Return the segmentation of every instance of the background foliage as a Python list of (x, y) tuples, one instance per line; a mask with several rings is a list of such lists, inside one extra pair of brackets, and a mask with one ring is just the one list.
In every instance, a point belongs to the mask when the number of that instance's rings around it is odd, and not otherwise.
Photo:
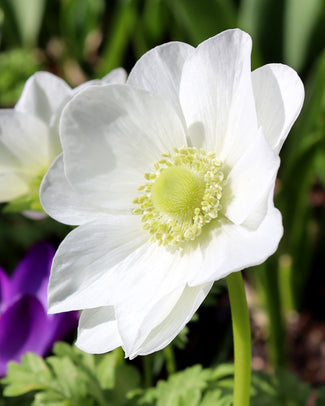
[[(275, 200), (283, 215), (285, 234), (277, 253), (263, 265), (246, 273), (253, 330), (253, 366), (264, 371), (277, 370), (275, 374), (255, 372), (252, 388), (252, 405), (290, 405), (325, 404), (325, 391), (319, 385), (325, 384), (325, 306), (324, 214), (325, 194), (325, 7), (324, 0), (88, 0), (0, 0), (0, 107), (12, 107), (18, 99), (26, 79), (35, 71), (48, 70), (64, 78), (73, 87), (88, 79), (102, 76), (115, 67), (122, 66), (129, 71), (137, 59), (150, 48), (167, 41), (178, 40), (195, 45), (225, 29), (239, 27), (250, 33), (253, 38), (252, 68), (271, 62), (285, 63), (295, 68), (305, 83), (306, 99), (302, 112), (284, 147)], [(21, 366), (12, 365), (6, 383), (5, 395), (16, 396), (35, 389), (37, 395), (25, 395), (16, 402), (15, 398), (0, 398), (0, 404), (67, 405), (130, 405), (231, 405), (231, 367), (220, 364), (231, 360), (231, 330), (228, 305), (222, 281), (215, 288), (200, 311), (196, 322), (190, 323), (188, 332), (183, 332), (170, 349), (126, 365), (116, 353), (99, 358), (82, 354), (64, 345), (57, 346), (54, 355), (45, 362), (32, 355), (26, 357)], [(0, 213), (0, 264), (10, 271), (28, 249), (37, 241), (43, 239), (53, 242), (57, 246), (70, 229), (47, 218), (36, 223), (19, 215)], [(165, 381), (145, 390), (171, 373), (183, 369)], [(287, 370), (295, 371), (305, 383), (301, 382)], [(184, 369), (200, 362), (207, 370), (197, 365)]]

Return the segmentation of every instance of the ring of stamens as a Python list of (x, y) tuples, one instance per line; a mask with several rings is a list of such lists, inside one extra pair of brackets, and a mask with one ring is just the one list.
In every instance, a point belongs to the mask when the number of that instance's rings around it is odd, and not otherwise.
[(143, 228), (151, 234), (151, 241), (156, 242), (160, 245), (177, 245), (185, 241), (193, 240), (202, 233), (202, 227), (217, 217), (222, 207), (220, 202), (224, 183), (224, 175), (222, 169), (222, 163), (216, 159), (215, 153), (207, 153), (201, 149), (186, 147), (174, 148), (174, 155), (168, 152), (161, 154), (162, 158), (154, 164), (154, 172), (144, 174), (146, 182), (137, 189), (143, 193), (132, 202), (138, 206), (133, 210), (134, 214), (141, 215), (141, 220), (143, 224)]

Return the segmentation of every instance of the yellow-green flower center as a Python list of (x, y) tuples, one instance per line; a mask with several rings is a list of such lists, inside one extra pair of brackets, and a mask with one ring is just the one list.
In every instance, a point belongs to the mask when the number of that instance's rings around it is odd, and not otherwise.
[(162, 159), (154, 164), (154, 172), (145, 174), (146, 183), (138, 188), (144, 193), (133, 201), (139, 206), (132, 212), (142, 216), (143, 228), (151, 234), (151, 241), (156, 242), (160, 245), (177, 245), (187, 240), (194, 240), (202, 231), (202, 227), (213, 219), (217, 218), (221, 207), (220, 202), (224, 180), (221, 162), (217, 160), (214, 153), (207, 153), (203, 150), (199, 150), (195, 148), (183, 147), (174, 150), (174, 154), (167, 153), (162, 155)]
[(176, 219), (189, 220), (194, 216), (194, 212), (197, 207), (199, 207), (202, 200), (205, 188), (205, 183), (201, 176), (187, 167), (183, 166), (173, 166), (162, 170), (159, 176), (154, 182), (151, 189), (153, 205), (163, 213), (165, 213)]

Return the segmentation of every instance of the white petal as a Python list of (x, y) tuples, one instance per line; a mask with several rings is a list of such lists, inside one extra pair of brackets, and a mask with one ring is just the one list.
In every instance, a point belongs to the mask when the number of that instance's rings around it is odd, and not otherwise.
[(180, 80), (184, 63), (189, 56), (193, 53), (194, 48), (187, 44), (180, 42), (170, 42), (154, 48), (143, 55), (138, 61), (130, 73), (127, 83), (132, 86), (144, 89), (159, 95), (173, 105), (180, 117), (184, 117), (179, 103), (179, 92)]
[(180, 88), (180, 100), (189, 130), (193, 146), (202, 147), (210, 151), (216, 151), (220, 160), (227, 160), (232, 166), (241, 155), (256, 133), (257, 129), (257, 120), (251, 80), (250, 54), (251, 50), (251, 37), (247, 34), (237, 29), (226, 31), (200, 44), (191, 57), (186, 60), (183, 69)]
[(76, 95), (77, 94), (81, 91), (86, 89), (87, 87), (95, 85), (119, 84), (125, 84), (127, 77), (127, 72), (122, 68), (116, 68), (110, 72), (101, 79), (95, 79), (87, 81), (76, 87), (72, 90), (72, 92), (71, 97)]
[(48, 128), (43, 122), (32, 116), (17, 111), (12, 109), (4, 109), (0, 111), (0, 143), (1, 149), (5, 148), (8, 151), (16, 158), (22, 171), (27, 173), (38, 174), (40, 170), (42, 171), (48, 167), (52, 159), (52, 152), (49, 145), (50, 133)]
[(82, 311), (79, 319), (78, 334), (76, 346), (87, 353), (98, 354), (108, 352), (122, 345), (122, 341), (117, 327), (117, 323), (113, 306), (106, 306)]
[(266, 193), (266, 198), (262, 199), (261, 201), (254, 209), (245, 220), (242, 224), (244, 226), (252, 230), (256, 230), (264, 219), (267, 214), (269, 207), (271, 207), (275, 204), (273, 203), (274, 197), (274, 193), (275, 183), (271, 184), (269, 189)]
[(190, 286), (194, 286), (223, 278), (232, 273), (262, 263), (275, 252), (283, 233), (282, 221), (280, 212), (273, 206), (273, 202), (270, 202), (267, 214), (257, 228), (253, 229), (249, 218), (247, 224), (237, 225), (224, 221), (220, 221), (219, 225), (212, 228), (204, 235), (200, 239), (196, 248), (201, 250), (203, 259), (201, 266), (196, 276), (189, 283)]
[(122, 84), (126, 82), (127, 78), (127, 72), (122, 68), (118, 68), (114, 69), (106, 75), (101, 79), (102, 84)]
[[(161, 349), (168, 345), (186, 325), (190, 320), (209, 292), (212, 286), (212, 282), (204, 285), (192, 287), (187, 286), (183, 289), (181, 294), (176, 303), (170, 300), (170, 295), (158, 302), (153, 309), (149, 311), (141, 327), (142, 339), (146, 337), (144, 341), (139, 345), (133, 351), (129, 356), (133, 358), (137, 355), (145, 355)], [(161, 313), (162, 306), (165, 310), (165, 317), (157, 318), (157, 314)], [(147, 331), (151, 331), (146, 338)]]
[(197, 269), (195, 257), (183, 258), (182, 253), (176, 250), (162, 247), (148, 242), (148, 234), (141, 229), (141, 222), (138, 216), (122, 216), (114, 218), (104, 218), (82, 225), (68, 235), (59, 248), (54, 258), (50, 280), (49, 293), (49, 306), (51, 312), (56, 312), (89, 308), (112, 305), (120, 312), (122, 308), (132, 311), (135, 316), (133, 322), (139, 326), (147, 309), (152, 306), (163, 297), (186, 283), (187, 279), (193, 276)]
[[(115, 287), (113, 277), (115, 269), (123, 261), (127, 268), (127, 261), (131, 261), (130, 268), (137, 255), (137, 250), (144, 244), (144, 238), (141, 232), (141, 225), (138, 216), (123, 216), (119, 217), (103, 217), (98, 220), (80, 226), (68, 234), (59, 247), (53, 260), (48, 292), (49, 312), (54, 313), (65, 311), (84, 309), (114, 304)], [(125, 268), (117, 277), (124, 277)]]
[(48, 72), (37, 72), (28, 79), (23, 90), (22, 94), (15, 107), (16, 110), (37, 117), (49, 126), (53, 119), (53, 115), (60, 107), (72, 94), (71, 88), (60, 78)]
[(127, 356), (131, 356), (155, 327), (162, 323), (178, 302), (183, 293), (184, 287), (188, 279), (195, 275), (199, 267), (198, 260), (201, 256), (193, 255), (184, 255), (182, 250), (159, 247), (155, 244), (148, 244), (142, 253), (132, 265), (132, 269), (125, 270), (120, 267), (116, 269), (115, 275), (120, 278), (125, 272), (125, 278), (116, 280), (115, 289), (118, 294), (114, 302), (119, 329), (123, 342), (123, 347)]
[(299, 114), (303, 104), (304, 96), (304, 89), (303, 84), (296, 72), (288, 66), (280, 64), (268, 64), (252, 72), (252, 79), (258, 119), (258, 124), (263, 127), (264, 133), (273, 149), (278, 153), (280, 150), (292, 126)]
[(160, 153), (170, 151), (175, 147), (186, 144), (183, 127), (177, 115), (170, 106), (157, 96), (142, 90), (123, 85), (108, 85), (106, 86), (90, 86), (73, 98), (64, 110), (61, 123), (61, 139), (64, 151), (64, 162), (66, 175), (75, 188), (90, 199), (103, 207), (122, 212), (130, 212), (133, 208), (133, 200), (138, 195), (137, 188), (144, 183), (144, 173), (153, 170), (153, 163), (161, 158)]
[(28, 184), (26, 182), (20, 175), (13, 172), (3, 172), (0, 167), (0, 202), (7, 202), (25, 194), (28, 192), (29, 188)]
[(137, 351), (144, 342), (152, 330), (164, 321), (179, 300), (184, 290), (184, 284), (166, 295), (163, 292), (153, 286), (150, 290), (139, 292), (135, 295), (133, 291), (130, 296), (116, 306), (116, 316), (121, 337), (123, 341), (123, 346), (126, 356), (132, 358), (137, 355)]
[(278, 155), (274, 152), (265, 138), (261, 129), (260, 129), (254, 141), (235, 165), (229, 173), (227, 180), (229, 190), (225, 191), (226, 195), (224, 204), (225, 206), (225, 214), (230, 220), (236, 224), (241, 224), (257, 206), (259, 206), (263, 200), (266, 201), (271, 186), (274, 185), (280, 162)]
[(57, 157), (44, 177), (41, 184), (40, 191), (40, 200), (43, 208), (51, 217), (62, 223), (72, 225), (79, 225), (93, 220), (101, 216), (109, 214), (104, 210), (97, 206), (95, 206), (83, 198), (71, 185), (68, 181), (65, 175), (64, 170), (62, 154)]

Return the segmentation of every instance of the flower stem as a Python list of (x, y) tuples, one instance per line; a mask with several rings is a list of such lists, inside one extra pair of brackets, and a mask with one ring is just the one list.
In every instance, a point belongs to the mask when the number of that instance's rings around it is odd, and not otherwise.
[(230, 301), (232, 319), (234, 346), (235, 369), (234, 390), (234, 395), (233, 406), (249, 406), (251, 375), (251, 337), (249, 315), (246, 297), (241, 272), (234, 272), (227, 277), (227, 283)]
[(177, 370), (176, 364), (174, 351), (171, 345), (166, 346), (163, 351), (165, 356), (166, 364), (166, 368), (168, 375), (170, 375), (176, 372)]

